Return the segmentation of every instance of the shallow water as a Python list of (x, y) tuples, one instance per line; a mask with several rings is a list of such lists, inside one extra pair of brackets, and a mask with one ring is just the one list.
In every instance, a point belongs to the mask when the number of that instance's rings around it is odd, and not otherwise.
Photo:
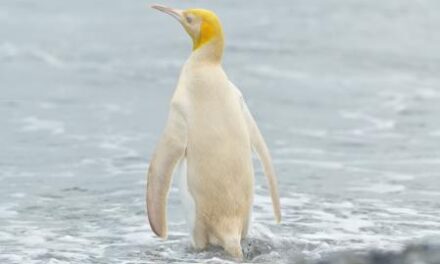
[[(270, 262), (289, 263), (302, 260), (316, 261), (336, 252), (350, 251), (365, 252), (373, 248), (399, 251), (407, 242), (440, 236), (440, 91), (439, 2), (434, 0), (346, 1), (284, 1), (273, 4), (261, 0), (248, 3), (229, 0), (208, 4), (201, 1), (167, 2), (176, 7), (199, 6), (214, 9), (223, 20), (227, 41), (224, 65), (231, 79), (242, 91), (270, 147), (279, 178), (283, 219), (280, 225), (274, 224), (271, 206), (261, 169), (256, 162), (256, 196), (250, 238), (243, 243), (248, 262)], [(144, 1), (32, 1), (2, 0), (0, 4), (0, 182), (0, 262), (5, 263), (219, 263), (230, 260), (221, 250), (213, 248), (206, 252), (196, 252), (191, 249), (175, 187), (171, 189), (169, 205), (169, 240), (162, 241), (154, 237), (148, 226), (144, 210), (145, 174), (150, 156), (164, 124), (168, 102), (175, 85), (179, 70), (191, 49), (189, 39), (175, 21), (146, 7)]]

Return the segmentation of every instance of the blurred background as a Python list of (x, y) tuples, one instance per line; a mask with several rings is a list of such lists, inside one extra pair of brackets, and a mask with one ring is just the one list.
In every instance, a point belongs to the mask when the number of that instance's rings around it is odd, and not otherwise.
[[(435, 0), (344, 0), (222, 1), (157, 1), (176, 8), (202, 7), (214, 10), (222, 20), (226, 37), (224, 67), (230, 78), (242, 91), (270, 147), (279, 179), (283, 217), (281, 225), (275, 225), (267, 190), (260, 166), (256, 161), (256, 197), (246, 262), (300, 263), (320, 261), (340, 252), (364, 253), (374, 249), (398, 252), (409, 243), (429, 243), (440, 236), (440, 15), (440, 2)], [(161, 241), (150, 232), (145, 214), (145, 176), (151, 154), (165, 123), (169, 102), (182, 65), (191, 52), (191, 41), (179, 24), (171, 18), (147, 7), (154, 2), (135, 0), (57, 1), (1, 0), (0, 9), (0, 262), (5, 263), (220, 263), (229, 260), (220, 249), (198, 252), (192, 250), (181, 212), (177, 189), (173, 187), (169, 199), (169, 240)]]

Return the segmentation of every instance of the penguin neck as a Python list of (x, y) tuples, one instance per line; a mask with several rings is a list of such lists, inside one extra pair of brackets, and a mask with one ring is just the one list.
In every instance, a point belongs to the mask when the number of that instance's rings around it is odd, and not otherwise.
[(213, 39), (199, 47), (193, 49), (193, 51), (191, 55), (191, 60), (194, 62), (208, 63), (221, 64), (223, 55), (224, 46), (224, 42), (223, 38), (219, 37)]

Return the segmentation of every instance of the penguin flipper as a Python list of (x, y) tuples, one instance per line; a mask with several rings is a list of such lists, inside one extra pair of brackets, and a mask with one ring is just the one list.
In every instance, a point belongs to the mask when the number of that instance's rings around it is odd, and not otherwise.
[(158, 237), (167, 238), (167, 214), (166, 209), (168, 194), (170, 188), (172, 175), (178, 162), (184, 155), (186, 147), (186, 125), (184, 120), (180, 113), (175, 109), (170, 109), (170, 113), (168, 119), (165, 129), (157, 146), (149, 166), (147, 184), (147, 195), (146, 200), (148, 217), (151, 229)]
[(281, 216), (280, 203), (278, 191), (277, 180), (275, 172), (269, 151), (264, 139), (252, 115), (246, 105), (244, 104), (245, 117), (250, 131), (251, 139), (252, 144), (263, 166), (264, 174), (266, 175), (270, 191), (272, 203), (276, 221), (278, 224), (281, 220)]
[(281, 214), (279, 196), (278, 191), (277, 180), (274, 168), (272, 162), (269, 150), (263, 137), (253, 117), (246, 104), (240, 91), (234, 84), (230, 82), (230, 83), (237, 92), (239, 97), (240, 102), (242, 106), (243, 113), (249, 130), (251, 143), (259, 158), (263, 166), (264, 174), (266, 175), (270, 191), (272, 203), (276, 221), (278, 224), (281, 220)]

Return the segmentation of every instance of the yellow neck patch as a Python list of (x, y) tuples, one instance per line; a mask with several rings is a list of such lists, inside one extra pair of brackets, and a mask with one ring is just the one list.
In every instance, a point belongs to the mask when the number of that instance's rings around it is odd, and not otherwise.
[(197, 17), (201, 19), (200, 32), (198, 38), (195, 39), (193, 38), (194, 45), (192, 50), (195, 50), (214, 39), (219, 39), (223, 41), (223, 32), (222, 27), (220, 21), (216, 15), (212, 11), (201, 9), (189, 9), (185, 11), (190, 13)]

